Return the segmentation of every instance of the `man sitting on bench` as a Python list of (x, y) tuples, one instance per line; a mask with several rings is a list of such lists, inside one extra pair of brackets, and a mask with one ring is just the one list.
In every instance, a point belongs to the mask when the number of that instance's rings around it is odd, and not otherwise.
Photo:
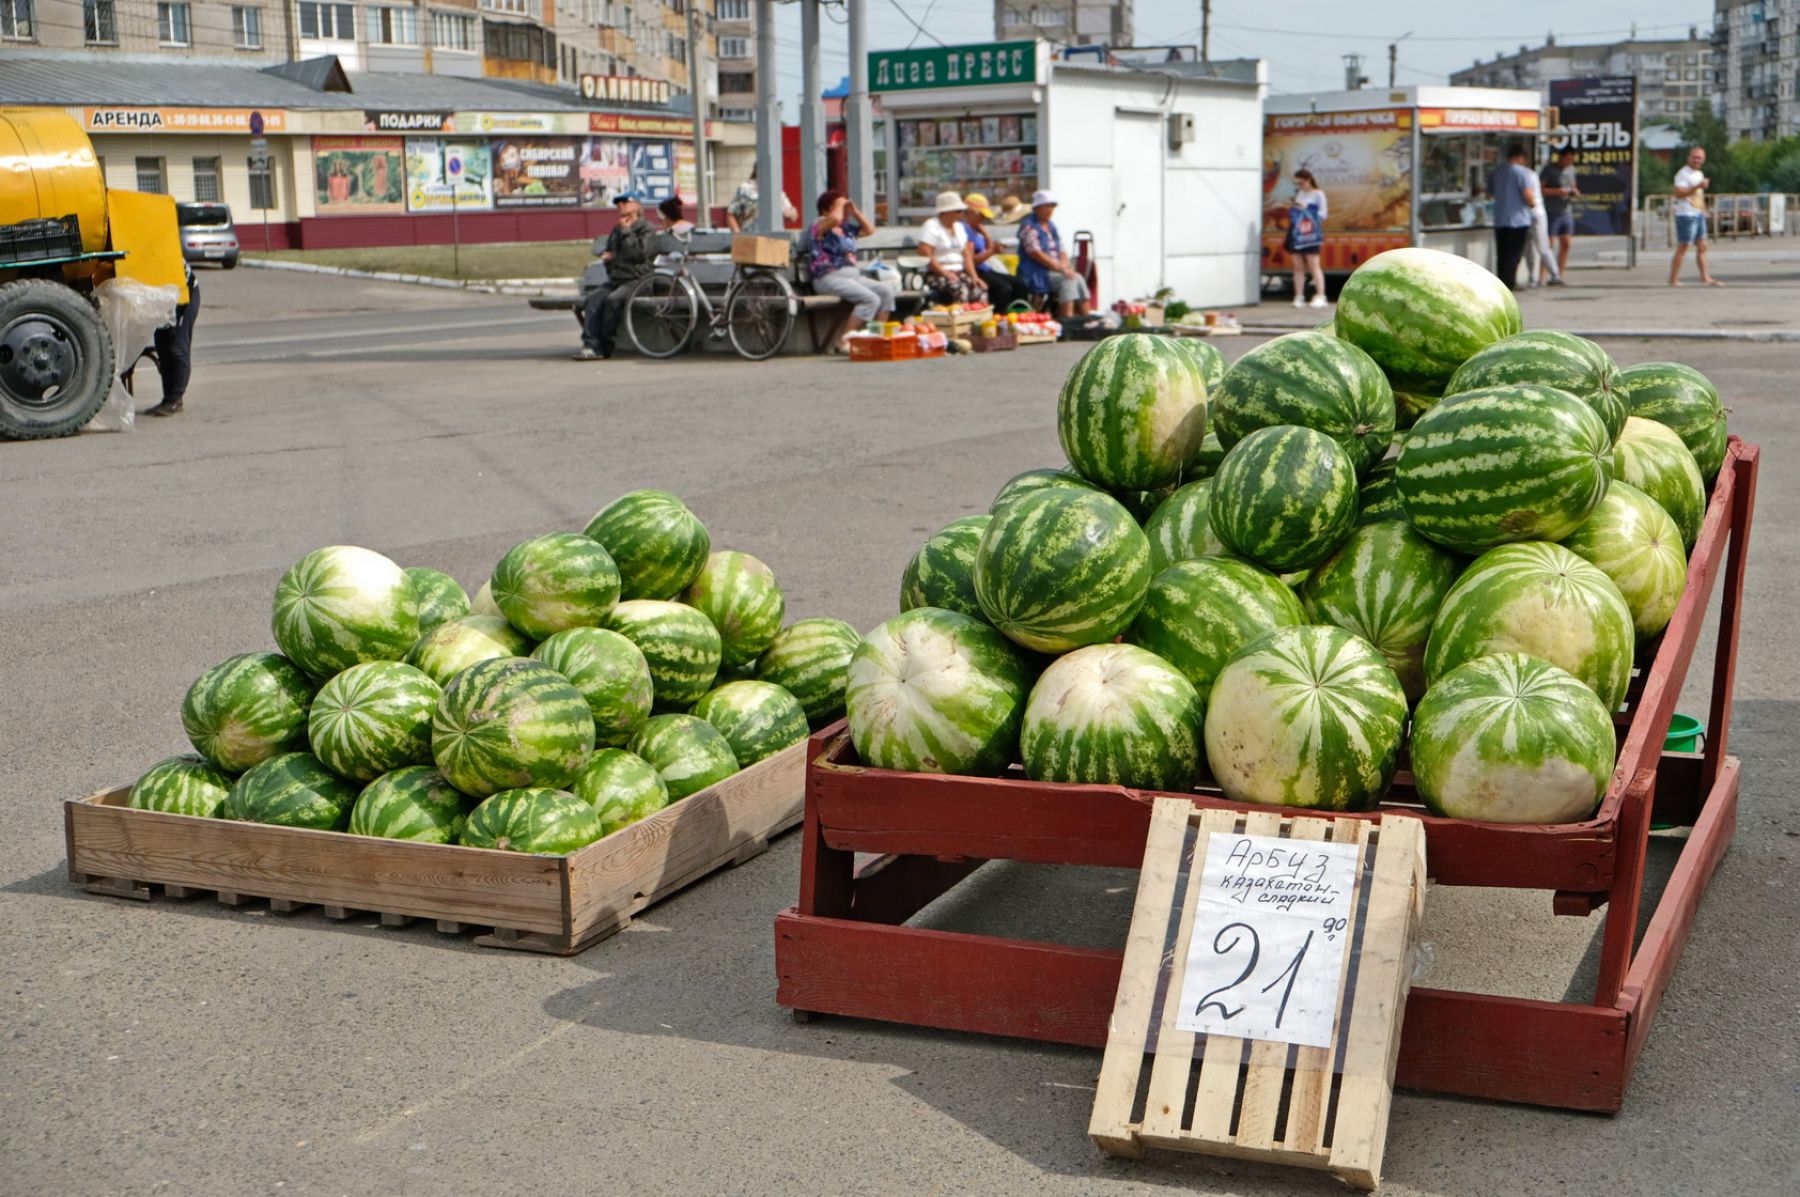
[(642, 206), (633, 192), (623, 192), (615, 197), (618, 222), (604, 240), (595, 240), (594, 251), (607, 268), (607, 282), (583, 296), (582, 320), (583, 324), (582, 347), (573, 357), (577, 361), (608, 360), (613, 354), (624, 305), (633, 284), (650, 272), (656, 256), (655, 241), (656, 231), (643, 217)]

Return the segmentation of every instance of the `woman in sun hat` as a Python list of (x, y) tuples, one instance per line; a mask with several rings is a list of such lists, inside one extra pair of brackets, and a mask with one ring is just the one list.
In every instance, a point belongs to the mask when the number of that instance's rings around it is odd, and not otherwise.
[(927, 271), (925, 285), (929, 302), (935, 305), (986, 302), (986, 290), (977, 272), (968, 231), (962, 220), (967, 208), (966, 202), (955, 190), (938, 193), (934, 206), (936, 214), (922, 226), (917, 238), (919, 249), (927, 255)]
[(996, 311), (1005, 312), (1015, 301), (1025, 297), (1016, 279), (1004, 270), (1004, 263), (1000, 257), (1001, 245), (987, 230), (986, 222), (996, 218), (985, 196), (979, 193), (971, 193), (964, 198), (967, 206), (963, 219), (971, 244), (972, 258), (978, 276), (986, 288)]
[(1016, 194), (1008, 194), (1002, 198), (996, 219), (1001, 223), (1008, 224), (1017, 224), (1030, 214), (1030, 210)]
[(1018, 279), (1028, 293), (1045, 295), (1056, 304), (1060, 317), (1085, 316), (1089, 313), (1090, 292), (1086, 281), (1074, 270), (1052, 217), (1059, 200), (1049, 190), (1039, 190), (1032, 196), (1031, 213), (1019, 226), (1019, 262)]

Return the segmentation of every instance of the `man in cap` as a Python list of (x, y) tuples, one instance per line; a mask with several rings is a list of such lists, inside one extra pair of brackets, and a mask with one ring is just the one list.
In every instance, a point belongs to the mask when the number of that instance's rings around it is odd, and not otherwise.
[(574, 355), (574, 360), (587, 361), (606, 359), (612, 356), (625, 301), (633, 284), (651, 271), (655, 256), (655, 231), (643, 217), (642, 206), (634, 192), (625, 191), (614, 197), (618, 222), (604, 239), (596, 239), (593, 250), (605, 268), (605, 281), (585, 293), (582, 300), (582, 348)]
[(1089, 313), (1090, 292), (1086, 280), (1075, 271), (1052, 218), (1058, 202), (1054, 194), (1046, 190), (1039, 190), (1032, 195), (1031, 212), (1019, 225), (1019, 263), (1018, 278), (1029, 293), (1046, 295), (1055, 303), (1060, 317), (1085, 316)]

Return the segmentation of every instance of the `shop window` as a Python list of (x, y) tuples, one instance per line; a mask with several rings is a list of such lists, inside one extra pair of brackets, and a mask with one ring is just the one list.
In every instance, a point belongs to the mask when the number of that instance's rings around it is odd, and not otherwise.
[(417, 14), (414, 9), (384, 6), (372, 6), (367, 9), (368, 27), (368, 40), (371, 44), (412, 46), (419, 44)]
[(233, 6), (232, 13), (234, 44), (239, 49), (260, 49), (263, 45), (261, 7)]
[(749, 42), (748, 38), (737, 36), (719, 37), (718, 44), (718, 57), (728, 59), (742, 59), (750, 57)]
[(164, 160), (159, 157), (140, 157), (135, 159), (136, 175), (136, 191), (151, 194), (167, 194), (164, 171)]
[(0, 38), (8, 40), (35, 41), (35, 33), (33, 0), (0, 0)]
[(115, 0), (84, 0), (83, 7), (84, 40), (87, 44), (100, 45), (117, 45), (116, 11)]
[(470, 51), (474, 50), (475, 18), (471, 16), (434, 10), (431, 14), (432, 44), (435, 48), (458, 51)]
[(193, 198), (195, 202), (222, 202), (220, 158), (216, 157), (196, 157), (193, 161)]
[(300, 28), (301, 36), (314, 39), (351, 41), (355, 39), (353, 5), (302, 0), (299, 4)]
[(192, 46), (192, 34), (189, 3), (157, 3), (159, 41), (162, 46), (181, 47)]
[(268, 159), (258, 159), (253, 157), (248, 160), (248, 175), (250, 206), (254, 209), (270, 209), (275, 208), (273, 171)]

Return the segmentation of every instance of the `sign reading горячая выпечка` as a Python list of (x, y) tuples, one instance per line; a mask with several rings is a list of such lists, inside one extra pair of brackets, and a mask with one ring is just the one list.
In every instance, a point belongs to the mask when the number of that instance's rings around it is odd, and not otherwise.
[(869, 59), (869, 88), (875, 92), (964, 87), (1014, 83), (1034, 83), (1038, 81), (1038, 48), (1034, 42), (1010, 42), (946, 46), (870, 52)]

